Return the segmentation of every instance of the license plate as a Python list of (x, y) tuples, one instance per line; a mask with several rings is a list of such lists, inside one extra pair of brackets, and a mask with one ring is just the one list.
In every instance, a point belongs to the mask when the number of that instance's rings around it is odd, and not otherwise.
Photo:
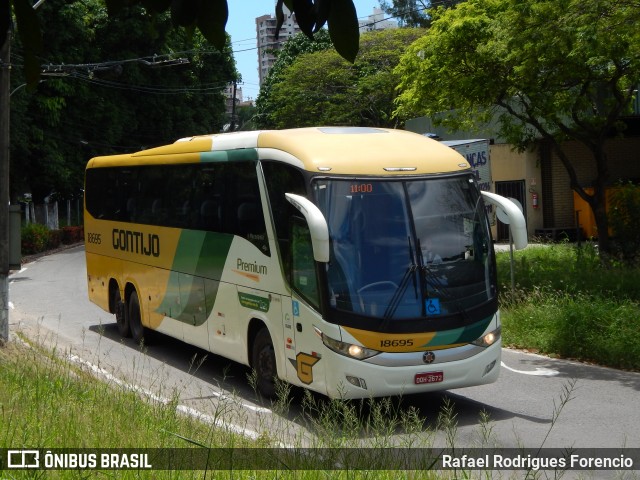
[(420, 373), (416, 374), (414, 380), (415, 384), (421, 384), (434, 383), (443, 382), (444, 378), (443, 372), (439, 371), (440, 372), (432, 372)]

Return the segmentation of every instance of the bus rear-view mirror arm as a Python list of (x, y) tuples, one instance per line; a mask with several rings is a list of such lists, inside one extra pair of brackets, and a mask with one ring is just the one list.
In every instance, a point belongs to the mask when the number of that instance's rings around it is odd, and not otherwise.
[(502, 209), (509, 219), (509, 227), (511, 231), (515, 248), (519, 250), (524, 248), (528, 245), (526, 222), (523, 214), (516, 204), (502, 196), (489, 192), (481, 191), (485, 201)]
[(312, 243), (314, 259), (318, 262), (328, 263), (330, 255), (328, 226), (325, 217), (316, 205), (306, 198), (299, 195), (289, 193), (285, 193), (285, 197), (294, 207), (300, 211), (305, 218), (310, 231)]

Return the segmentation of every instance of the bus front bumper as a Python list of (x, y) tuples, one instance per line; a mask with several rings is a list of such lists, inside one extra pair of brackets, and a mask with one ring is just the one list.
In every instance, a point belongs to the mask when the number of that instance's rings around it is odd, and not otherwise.
[[(498, 379), (501, 361), (501, 340), (488, 347), (477, 349), (477, 353), (471, 356), (460, 355), (460, 347), (432, 352), (420, 352), (421, 364), (406, 365), (407, 359), (400, 355), (386, 354), (386, 360), (374, 359), (378, 364), (367, 361), (348, 359), (332, 352), (324, 358), (332, 363), (326, 371), (327, 394), (331, 397), (349, 399), (413, 394), (467, 387), (491, 383)], [(447, 358), (466, 357), (459, 359), (437, 363), (438, 356)]]

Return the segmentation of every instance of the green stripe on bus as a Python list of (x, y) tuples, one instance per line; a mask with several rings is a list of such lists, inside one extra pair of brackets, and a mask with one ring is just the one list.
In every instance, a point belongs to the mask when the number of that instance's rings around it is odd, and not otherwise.
[(218, 163), (242, 161), (258, 161), (258, 154), (256, 148), (244, 148), (241, 149), (201, 152), (200, 155), (200, 161), (203, 163)]
[(469, 343), (479, 338), (486, 329), (491, 321), (493, 320), (493, 315), (468, 326), (452, 330), (437, 332), (430, 342), (422, 346), (425, 347), (433, 347), (445, 345), (456, 344)]
[[(188, 324), (198, 326), (205, 322), (213, 308), (217, 294), (219, 283), (234, 235), (190, 230), (183, 230), (180, 237), (166, 288), (164, 297), (157, 311), (170, 317)], [(180, 298), (180, 302), (175, 301), (178, 294)]]

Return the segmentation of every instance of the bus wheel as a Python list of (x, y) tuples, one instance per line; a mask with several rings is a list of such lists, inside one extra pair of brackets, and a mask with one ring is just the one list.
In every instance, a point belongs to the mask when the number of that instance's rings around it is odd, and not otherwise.
[(144, 339), (144, 328), (141, 321), (140, 307), (137, 292), (134, 290), (130, 295), (128, 305), (128, 322), (133, 340), (137, 343), (141, 343)]
[(120, 291), (118, 287), (113, 289), (112, 296), (112, 304), (114, 309), (118, 331), (122, 337), (129, 337), (131, 334), (128, 316), (125, 311), (125, 306), (121, 299)]
[(268, 398), (275, 398), (275, 380), (277, 372), (274, 348), (267, 328), (262, 328), (257, 334), (253, 342), (252, 357), (252, 365), (256, 372), (256, 384), (258, 389), (261, 394)]

